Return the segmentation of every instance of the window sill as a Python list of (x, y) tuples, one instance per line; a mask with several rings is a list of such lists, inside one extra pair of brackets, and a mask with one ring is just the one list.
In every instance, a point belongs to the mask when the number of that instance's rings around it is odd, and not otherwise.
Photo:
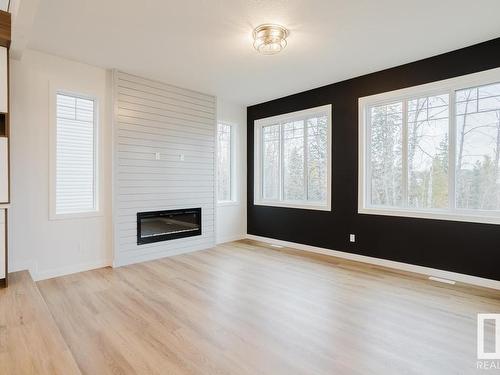
[(500, 216), (494, 216), (493, 213), (484, 213), (484, 215), (472, 214), (466, 211), (457, 211), (452, 213), (441, 211), (428, 211), (406, 210), (400, 210), (380, 208), (360, 208), (357, 209), (359, 214), (390, 216), (411, 218), (424, 219), (439, 220), (463, 222), (489, 224), (500, 224)]
[(218, 203), (217, 201), (217, 206), (221, 207), (232, 206), (237, 206), (241, 204), (237, 201), (219, 201)]
[(287, 202), (265, 201), (254, 201), (254, 205), (259, 206), (267, 206), (276, 207), (289, 208), (309, 210), (331, 211), (331, 205), (317, 205), (305, 203), (293, 203)]
[(103, 212), (101, 211), (93, 211), (89, 212), (75, 213), (61, 214), (57, 214), (51, 213), (49, 217), (50, 220), (55, 220), (53, 221), (62, 220), (73, 220), (78, 219), (95, 218), (104, 216)]

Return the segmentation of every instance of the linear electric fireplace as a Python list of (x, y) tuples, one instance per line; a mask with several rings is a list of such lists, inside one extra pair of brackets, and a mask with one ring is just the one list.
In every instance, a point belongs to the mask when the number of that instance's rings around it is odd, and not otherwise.
[(189, 209), (184, 209), (160, 211), (148, 212), (141, 212), (137, 213), (137, 245), (193, 236), (201, 235), (201, 208), (191, 208)]

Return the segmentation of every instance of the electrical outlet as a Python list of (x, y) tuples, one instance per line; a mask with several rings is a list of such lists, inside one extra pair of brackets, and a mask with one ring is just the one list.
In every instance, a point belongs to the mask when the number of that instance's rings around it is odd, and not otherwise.
[(181, 154), (180, 157), (180, 161), (184, 161), (185, 159), (185, 158), (184, 154)]
[(350, 234), (350, 237), (349, 238), (351, 243), (355, 243), (356, 241), (355, 234)]
[(155, 155), (155, 160), (160, 160), (161, 156), (159, 152), (156, 152)]

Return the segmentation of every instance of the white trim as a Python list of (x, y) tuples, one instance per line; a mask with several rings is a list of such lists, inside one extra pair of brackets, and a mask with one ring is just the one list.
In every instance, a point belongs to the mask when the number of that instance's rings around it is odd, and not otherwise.
[(9, 265), (8, 269), (9, 273), (17, 272), (26, 270), (29, 271), (30, 275), (35, 275), (37, 271), (37, 262), (30, 260), (22, 260), (18, 261), (12, 260), (12, 262), (9, 258)]
[(306, 201), (295, 201), (291, 202), (285, 201), (278, 201), (262, 200), (258, 201), (254, 200), (254, 205), (258, 206), (262, 206), (281, 207), (288, 208), (303, 209), (312, 210), (331, 211), (331, 205), (316, 205)]
[[(490, 70), (426, 84), (359, 98), (358, 105), (358, 213), (365, 214), (417, 218), (493, 224), (500, 224), (500, 211), (467, 210), (454, 208), (451, 204), (450, 209), (429, 209), (421, 210), (408, 207), (383, 207), (371, 206), (369, 202), (370, 191), (369, 180), (369, 168), (367, 146), (367, 142), (369, 138), (367, 122), (367, 107), (385, 104), (392, 102), (404, 101), (421, 96), (431, 96), (439, 94), (449, 94), (449, 116), (450, 128), (449, 137), (450, 141), (449, 150), (450, 159), (449, 178), (449, 187), (450, 203), (454, 203), (455, 189), (454, 181), (455, 177), (455, 138), (456, 134), (455, 115), (455, 92), (462, 89), (500, 82), (500, 67)], [(406, 172), (403, 167), (403, 175)]]
[[(261, 206), (284, 207), (313, 210), (332, 211), (332, 148), (333, 142), (332, 119), (332, 104), (321, 106), (270, 117), (254, 120), (254, 205)], [(280, 168), (280, 200), (267, 200), (262, 198), (262, 176), (261, 157), (262, 135), (262, 128), (269, 125), (276, 125), (291, 120), (298, 120), (307, 118), (318, 114), (327, 114), (327, 196), (326, 203), (305, 201), (286, 201), (282, 200), (283, 182), (283, 177), (282, 168)], [(282, 163), (283, 155), (283, 149), (281, 141), (280, 143), (280, 163)]]
[(227, 243), (241, 240), (246, 238), (247, 235), (245, 234), (240, 234), (238, 235), (225, 236), (223, 237), (217, 238), (216, 243), (217, 245)]
[[(215, 163), (216, 167), (216, 202), (217, 206), (222, 206), (239, 205), (239, 196), (237, 186), (238, 186), (239, 176), (237, 176), (237, 170), (236, 166), (237, 164), (236, 151), (239, 146), (238, 138), (236, 135), (238, 131), (239, 135), (239, 125), (235, 123), (224, 121), (216, 121), (216, 136), (215, 140), (216, 152), (216, 158)], [(217, 167), (218, 163), (218, 135), (219, 137), (218, 130), (219, 125), (224, 125), (230, 127), (230, 200), (218, 201), (218, 174), (219, 172)]]
[(493, 224), (500, 224), (500, 217), (488, 216), (480, 216), (472, 214), (460, 214), (460, 210), (457, 210), (453, 213), (440, 210), (428, 211), (420, 211), (402, 208), (366, 208), (358, 207), (358, 214), (364, 214), (402, 217), (439, 220), (476, 223)]
[(118, 77), (118, 71), (114, 68), (111, 72), (111, 92), (110, 96), (111, 102), (107, 104), (110, 111), (111, 123), (111, 185), (111, 224), (112, 228), (111, 243), (111, 253), (112, 265), (117, 257), (119, 256), (119, 241), (118, 218), (118, 195), (119, 189), (118, 182), (119, 168), (118, 149), (119, 151), (117, 132), (118, 123), (117, 119), (118, 107), (117, 95)]
[(456, 283), (455, 281), (442, 278), (431, 276), (428, 277), (429, 280), (438, 282), (453, 285), (457, 284)]
[[(104, 215), (102, 208), (103, 196), (103, 179), (101, 175), (103, 166), (102, 153), (102, 136), (103, 128), (101, 125), (103, 123), (103, 114), (106, 110), (100, 109), (104, 99), (83, 87), (79, 87), (65, 88), (66, 85), (51, 81), (49, 84), (49, 220), (61, 220), (96, 217), (100, 217)], [(56, 214), (56, 169), (57, 127), (57, 94), (67, 95), (94, 101), (94, 191), (95, 209), (87, 211), (81, 212), (61, 214)]]
[(240, 202), (239, 201), (235, 201), (229, 200), (231, 201), (219, 201), (217, 202), (217, 206), (221, 207), (234, 206), (239, 206), (240, 204)]
[(62, 267), (49, 269), (41, 272), (37, 272), (31, 275), (34, 281), (38, 281), (56, 277), (87, 271), (110, 266), (111, 261), (106, 259), (107, 260), (100, 260), (88, 262)]
[(9, 270), (11, 272), (15, 272), (27, 270), (34, 281), (38, 281), (61, 276), (87, 271), (100, 268), (111, 266), (111, 261), (107, 259), (101, 259), (103, 260), (98, 260), (80, 263), (62, 267), (53, 268), (39, 272), (38, 269), (38, 263), (34, 261), (25, 261), (15, 262), (10, 265)]
[(446, 279), (472, 285), (500, 290), (500, 281), (473, 276), (416, 265), (372, 257), (312, 246), (259, 236), (247, 234), (245, 238), (257, 241), (284, 246), (300, 250), (312, 252), (340, 258), (399, 270), (429, 276)]

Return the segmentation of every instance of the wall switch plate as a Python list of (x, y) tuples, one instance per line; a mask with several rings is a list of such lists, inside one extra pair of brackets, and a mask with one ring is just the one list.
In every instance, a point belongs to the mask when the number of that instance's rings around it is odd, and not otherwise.
[(180, 161), (184, 161), (185, 159), (185, 158), (184, 154), (181, 154), (180, 157)]
[(350, 242), (354, 243), (355, 241), (356, 243), (355, 235), (356, 234), (350, 234), (350, 238), (349, 236)]
[(159, 152), (156, 152), (155, 155), (155, 160), (160, 160), (161, 156)]

